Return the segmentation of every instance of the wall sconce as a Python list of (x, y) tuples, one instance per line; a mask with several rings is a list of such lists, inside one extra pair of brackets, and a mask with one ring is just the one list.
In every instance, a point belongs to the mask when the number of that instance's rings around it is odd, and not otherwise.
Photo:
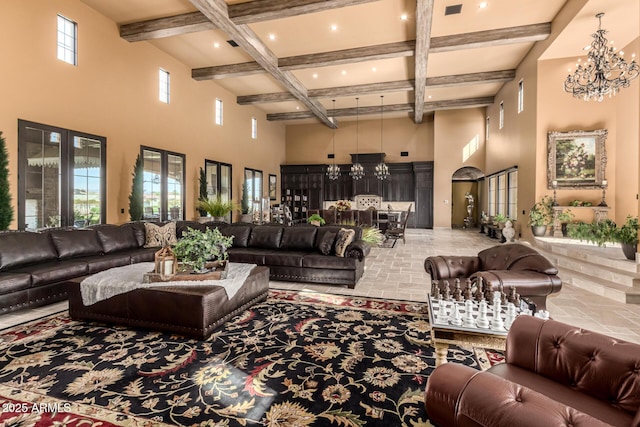
[(602, 207), (606, 207), (608, 206), (605, 199), (606, 187), (607, 189), (608, 183), (606, 179), (604, 181), (603, 179), (601, 183), (602, 191), (602, 199), (599, 205), (598, 206)]

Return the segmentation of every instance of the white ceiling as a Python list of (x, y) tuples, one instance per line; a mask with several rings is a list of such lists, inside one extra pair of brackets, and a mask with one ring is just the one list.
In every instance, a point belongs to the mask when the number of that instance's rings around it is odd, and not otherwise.
[[(415, 18), (416, 0), (379, 0), (363, 4), (274, 20), (247, 24), (278, 58), (412, 40), (416, 38)], [(487, 8), (479, 8), (480, 0), (434, 0), (431, 37), (439, 37), (494, 29), (552, 22), (567, 0), (487, 0)], [(543, 55), (545, 59), (585, 55), (582, 48), (590, 42), (590, 35), (597, 27), (596, 13), (605, 12), (602, 26), (611, 32), (607, 35), (618, 46), (624, 46), (639, 36), (640, 0), (571, 0), (584, 2), (584, 6)], [(291, 72), (308, 90), (413, 79), (415, 67), (413, 56), (332, 66), (307, 68)], [(150, 43), (192, 68), (227, 65), (254, 61), (241, 47), (233, 48), (226, 41), (229, 37), (220, 30), (208, 30), (134, 43)], [(515, 69), (534, 43), (527, 42), (428, 54), (427, 77)], [(81, 0), (119, 25), (198, 11), (189, 0)], [(240, 77), (217, 79), (216, 83), (237, 95), (252, 95), (287, 91), (278, 81), (266, 73)], [(425, 102), (496, 95), (503, 83), (489, 83), (426, 89)], [(308, 109), (301, 101), (291, 101), (257, 104), (266, 114), (304, 111)], [(384, 105), (413, 103), (413, 91), (398, 91), (384, 94)], [(380, 106), (380, 94), (363, 94), (359, 102), (361, 106)], [(336, 108), (355, 108), (355, 96), (336, 97)], [(462, 4), (462, 14), (444, 16), (445, 6)], [(290, 124), (317, 122), (316, 118), (285, 121)], [(325, 108), (333, 108), (331, 99), (318, 99)], [(406, 117), (409, 113), (385, 113), (385, 117)], [(227, 0), (227, 5), (245, 3), (251, 0)], [(354, 119), (341, 116), (340, 121)], [(270, 34), (275, 35), (275, 40), (268, 39)], [(400, 19), (403, 14), (408, 15), (406, 20)], [(331, 30), (332, 25), (338, 26), (336, 31)]]

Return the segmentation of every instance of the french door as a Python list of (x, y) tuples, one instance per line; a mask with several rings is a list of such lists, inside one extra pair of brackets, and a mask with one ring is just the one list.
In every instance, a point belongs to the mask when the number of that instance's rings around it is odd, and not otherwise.
[[(230, 164), (218, 162), (206, 159), (205, 162), (205, 170), (207, 185), (207, 197), (214, 200), (219, 194), (223, 202), (228, 202), (232, 200), (232, 165)], [(227, 217), (227, 221), (231, 222), (231, 212)]]
[(80, 227), (106, 222), (106, 138), (90, 134), (27, 121), (18, 120), (18, 228), (23, 229), (36, 229), (73, 226)]
[(141, 147), (144, 173), (143, 178), (143, 199), (144, 207), (143, 218), (147, 220), (157, 220), (161, 221), (172, 220), (184, 220), (185, 192), (184, 184), (185, 168), (185, 155), (148, 147)]

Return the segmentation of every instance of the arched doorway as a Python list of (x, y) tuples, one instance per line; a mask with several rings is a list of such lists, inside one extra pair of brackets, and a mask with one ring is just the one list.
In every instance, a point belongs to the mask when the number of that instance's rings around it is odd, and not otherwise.
[[(484, 179), (484, 174), (480, 169), (473, 167), (462, 167), (452, 174), (451, 221), (452, 228), (464, 228), (468, 226), (477, 227), (479, 220), (483, 196), (481, 183)], [(472, 206), (469, 222), (464, 220), (469, 217), (468, 206)]]

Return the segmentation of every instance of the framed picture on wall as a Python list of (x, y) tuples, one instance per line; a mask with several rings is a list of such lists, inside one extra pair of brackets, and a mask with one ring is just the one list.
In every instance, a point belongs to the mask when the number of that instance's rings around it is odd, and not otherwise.
[(277, 176), (272, 174), (269, 174), (269, 196), (270, 200), (276, 200), (277, 188)]
[(548, 188), (575, 188), (592, 189), (601, 188), (605, 183), (606, 156), (605, 143), (607, 132), (606, 128), (601, 130), (560, 132), (552, 131), (548, 133)]

